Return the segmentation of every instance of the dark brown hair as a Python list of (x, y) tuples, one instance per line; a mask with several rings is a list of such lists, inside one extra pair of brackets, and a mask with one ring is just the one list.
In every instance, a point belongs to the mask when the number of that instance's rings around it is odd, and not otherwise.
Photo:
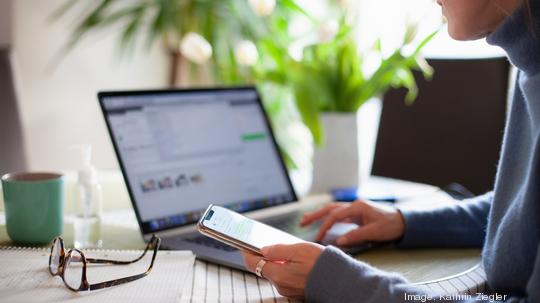
[(527, 14), (527, 21), (529, 29), (534, 36), (538, 38), (538, 30), (539, 32), (537, 21), (534, 16), (533, 13), (531, 4), (531, 0), (524, 0), (524, 5), (526, 6)]
[[(536, 20), (533, 13), (532, 7), (531, 0), (523, 0), (521, 4), (521, 5), (525, 6), (526, 14), (524, 17), (527, 18), (527, 25), (529, 29), (530, 32), (536, 37), (539, 31), (539, 30), (537, 26)], [(495, 0), (495, 4), (502, 12), (508, 16), (512, 16), (512, 12), (509, 11), (504, 8), (499, 4), (497, 0)]]

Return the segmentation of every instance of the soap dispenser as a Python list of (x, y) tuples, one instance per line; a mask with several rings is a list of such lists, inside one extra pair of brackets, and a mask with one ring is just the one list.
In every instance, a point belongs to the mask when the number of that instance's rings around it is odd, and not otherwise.
[(75, 248), (98, 248), (102, 246), (101, 229), (102, 205), (102, 190), (101, 186), (97, 181), (97, 175), (95, 167), (91, 164), (91, 156), (92, 150), (90, 145), (79, 145), (71, 148), (80, 151), (81, 157), (81, 165), (78, 171), (78, 179), (76, 187), (74, 200), (75, 216), (73, 223), (74, 231), (74, 244)]

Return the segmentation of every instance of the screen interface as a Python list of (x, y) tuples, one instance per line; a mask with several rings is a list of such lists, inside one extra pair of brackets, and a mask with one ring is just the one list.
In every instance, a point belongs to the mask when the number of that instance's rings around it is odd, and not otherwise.
[(137, 211), (145, 232), (150, 232), (167, 229), (196, 222), (209, 204), (221, 205), (239, 212), (251, 210), (293, 201), (295, 197), (265, 118), (255, 89), (237, 89), (233, 90), (199, 91), (183, 91), (164, 93), (102, 96), (102, 105)]
[(260, 249), (266, 246), (277, 244), (291, 244), (303, 242), (304, 241), (292, 235), (262, 223), (253, 220), (221, 207), (213, 207), (206, 215), (203, 221), (203, 225), (224, 235), (226, 235)]

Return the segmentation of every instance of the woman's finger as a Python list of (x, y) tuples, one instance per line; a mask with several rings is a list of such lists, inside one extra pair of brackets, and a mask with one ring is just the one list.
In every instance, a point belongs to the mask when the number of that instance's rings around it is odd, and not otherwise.
[(300, 226), (304, 226), (308, 225), (321, 218), (325, 216), (332, 211), (337, 208), (342, 206), (342, 204), (338, 203), (332, 203), (328, 205), (327, 205), (316, 211), (304, 214), (304, 215), (300, 222)]
[(336, 240), (336, 244), (342, 246), (347, 246), (360, 244), (364, 242), (372, 240), (375, 230), (376, 225), (372, 224), (367, 224), (369, 225), (359, 227), (341, 236)]
[(257, 264), (263, 257), (244, 250), (241, 251), (241, 252), (244, 259), (244, 263), (247, 269), (252, 272), (255, 272), (255, 269)]
[(303, 292), (297, 289), (285, 287), (276, 287), (279, 294), (286, 297), (290, 299), (303, 299)]
[(327, 232), (332, 226), (335, 223), (349, 218), (357, 215), (357, 213), (351, 206), (347, 207), (336, 209), (329, 214), (323, 222), (316, 237), (316, 241), (319, 242), (323, 240)]
[(306, 275), (301, 277), (293, 274), (298, 271), (298, 267), (297, 263), (285, 263), (267, 262), (263, 268), (262, 272), (262, 276), (273, 284), (281, 295), (291, 298), (302, 298), (304, 291)]
[(291, 261), (293, 257), (297, 248), (297, 244), (288, 245), (284, 244), (279, 244), (275, 245), (269, 246), (262, 248), (262, 255), (267, 259), (271, 261), (282, 261), (286, 262)]
[[(270, 261), (267, 261), (263, 267), (262, 271), (261, 273), (264, 278), (270, 280), (273, 284), (278, 285), (280, 285), (283, 281), (279, 278), (280, 274), (282, 276), (284, 273), (283, 265), (285, 265), (285, 263), (278, 263)], [(259, 259), (261, 258), (260, 256)], [(253, 271), (254, 273), (254, 268)]]

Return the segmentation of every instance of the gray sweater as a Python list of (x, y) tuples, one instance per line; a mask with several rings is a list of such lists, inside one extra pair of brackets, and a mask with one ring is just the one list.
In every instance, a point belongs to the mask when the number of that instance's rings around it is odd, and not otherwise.
[[(489, 43), (500, 46), (506, 51), (510, 60), (519, 70), (505, 130), (494, 190), (487, 194), (449, 207), (431, 211), (402, 211), (406, 225), (405, 235), (398, 245), (405, 247), (483, 247), (482, 260), (486, 272), (487, 282), (491, 290), (506, 297), (507, 302), (540, 302), (540, 27), (540, 0), (532, 0), (532, 12), (537, 23), (531, 26), (526, 16), (526, 9), (522, 8), (507, 18), (488, 38)], [(403, 302), (406, 295), (426, 295), (425, 291), (414, 286), (399, 275), (381, 271), (351, 258), (335, 248), (327, 247), (317, 261), (308, 277), (305, 293), (308, 302)]]

